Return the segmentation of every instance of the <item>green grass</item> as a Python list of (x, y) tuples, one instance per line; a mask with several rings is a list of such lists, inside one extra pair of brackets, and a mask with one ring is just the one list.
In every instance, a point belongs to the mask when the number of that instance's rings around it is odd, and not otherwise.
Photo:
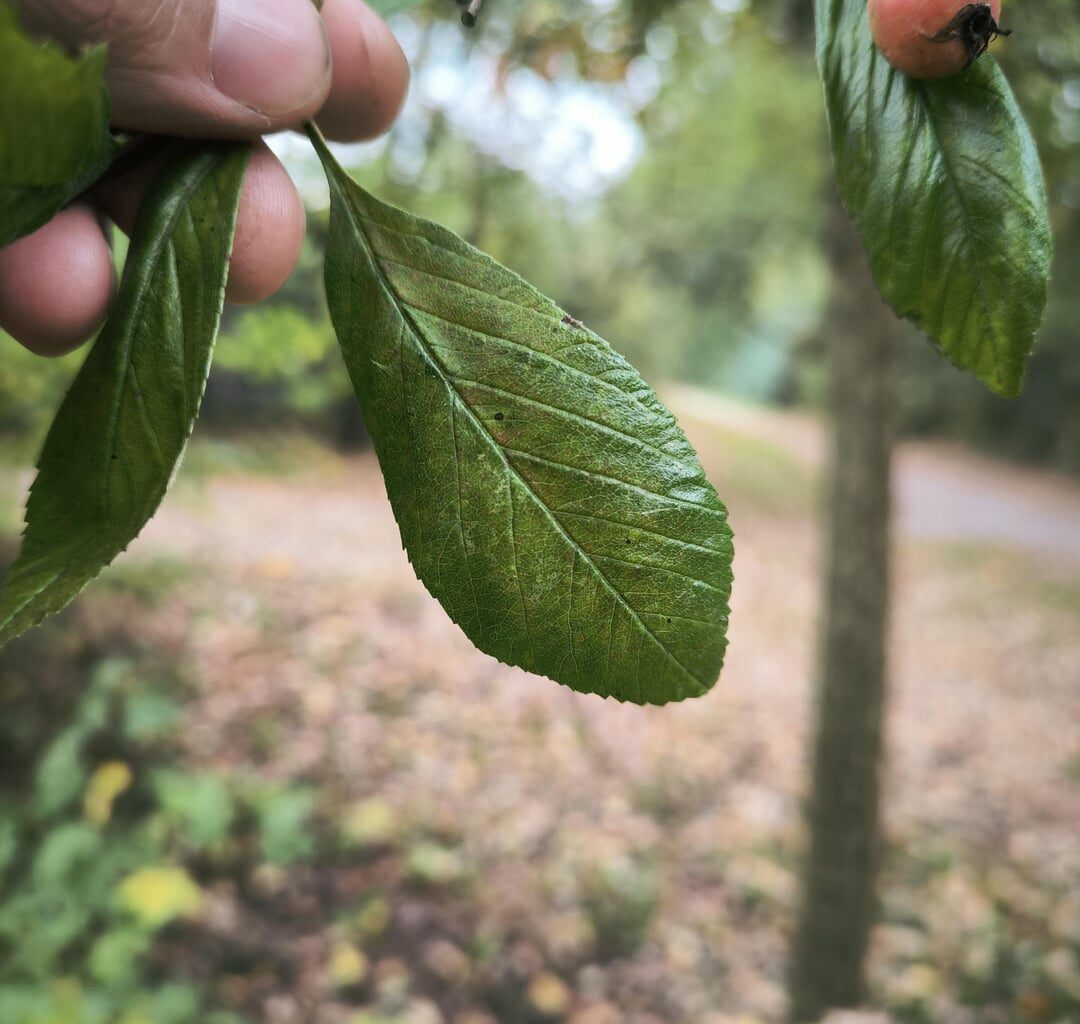
[(17, 433), (0, 433), (0, 471), (11, 469), (20, 469), (33, 466), (40, 448), (42, 439), (37, 432), (21, 432)]
[(125, 594), (132, 595), (144, 604), (155, 604), (175, 589), (196, 579), (203, 574), (203, 570), (187, 561), (168, 557), (156, 557), (137, 561), (124, 560), (107, 568), (94, 586), (100, 593)]
[[(183, 474), (189, 478), (233, 474), (276, 475), (313, 471), (333, 471), (341, 466), (341, 457), (328, 445), (316, 438), (300, 432), (284, 432), (269, 434), (240, 434), (228, 437), (198, 436), (193, 438), (184, 457)], [(22, 432), (13, 434), (0, 434), (0, 502), (8, 486), (8, 480), (17, 471), (29, 469), (34, 466), (42, 440), (36, 433)]]
[(1080, 559), (1062, 559), (1013, 547), (1004, 547), (982, 542), (939, 542), (921, 544), (919, 548), (954, 580), (963, 598), (958, 599), (962, 605), (982, 604), (988, 592), (999, 594), (1017, 608), (1041, 612), (1045, 627), (1056, 635), (1068, 636), (1075, 631), (1075, 622), (1080, 616)]
[(819, 481), (817, 472), (795, 454), (773, 442), (698, 419), (692, 415), (683, 414), (679, 418), (696, 448), (707, 475), (730, 510), (737, 514), (777, 515), (794, 518), (814, 516), (818, 507)]
[(1080, 575), (1069, 579), (1058, 578), (1035, 581), (1037, 591), (1042, 603), (1048, 607), (1066, 614), (1075, 620), (1080, 618)]
[(181, 472), (181, 479), (189, 481), (229, 475), (286, 476), (312, 473), (333, 475), (342, 469), (342, 457), (318, 439), (299, 433), (282, 433), (271, 435), (241, 435), (229, 438), (213, 437), (195, 437), (189, 445)]

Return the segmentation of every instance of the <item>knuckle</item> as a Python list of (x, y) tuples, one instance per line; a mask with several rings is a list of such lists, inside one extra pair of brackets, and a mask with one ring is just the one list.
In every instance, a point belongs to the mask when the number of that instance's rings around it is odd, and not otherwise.
[(112, 23), (118, 0), (37, 0), (30, 2), (23, 0), (20, 7), (25, 22), (32, 29), (53, 37), (70, 45), (76, 45), (101, 42), (108, 38), (108, 27)]
[(111, 45), (110, 61), (145, 63), (153, 60), (153, 50), (167, 42), (183, 23), (191, 24), (191, 4), (178, 3), (173, 0), (31, 0), (22, 0), (22, 12), (29, 27), (74, 46), (106, 42)]

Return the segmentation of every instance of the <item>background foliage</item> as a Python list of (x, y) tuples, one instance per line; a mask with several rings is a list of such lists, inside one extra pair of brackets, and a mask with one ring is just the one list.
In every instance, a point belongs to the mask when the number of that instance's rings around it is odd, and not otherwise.
[[(814, 403), (821, 399), (818, 326), (829, 281), (818, 240), (826, 153), (818, 82), (807, 37), (784, 3), (706, 3), (599, 5), (546, 1), (519, 11), (492, 4), (478, 37), (464, 36), (439, 6), (400, 19), (399, 28), (416, 66), (413, 96), (403, 122), (385, 142), (345, 152), (371, 191), (450, 227), (516, 270), (616, 344), (649, 379), (677, 377), (755, 398)], [(1025, 7), (1017, 32), (996, 51), (1036, 135), (1046, 172), (1056, 249), (1050, 304), (1020, 398), (996, 399), (935, 356), (913, 328), (904, 348), (903, 425), (908, 432), (942, 434), (977, 443), (1011, 457), (1044, 460), (1074, 472), (1080, 468), (1080, 350), (1072, 341), (1080, 301), (1072, 284), (1080, 268), (1080, 21), (1068, 0)], [(304, 425), (333, 438), (356, 439), (358, 431), (321, 296), (319, 269), (326, 224), (321, 210), (312, 214), (309, 248), (294, 278), (276, 299), (253, 310), (229, 310), (207, 405), (208, 426)], [(21, 436), (41, 428), (79, 357), (47, 367), (9, 348), (0, 372), (0, 430)], [(579, 167), (561, 162), (571, 143), (584, 141), (591, 156)], [(310, 164), (300, 176), (317, 207), (325, 204)]]

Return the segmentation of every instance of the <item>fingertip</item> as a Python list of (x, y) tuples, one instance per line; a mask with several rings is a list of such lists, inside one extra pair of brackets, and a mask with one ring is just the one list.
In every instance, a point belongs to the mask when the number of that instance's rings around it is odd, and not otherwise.
[(305, 211), (295, 185), (275, 155), (262, 143), (254, 148), (244, 179), (237, 214), (237, 223), (226, 291), (226, 301), (241, 304), (252, 304), (270, 297), (283, 285), (299, 258), (306, 229)]
[(330, 93), (317, 118), (320, 128), (328, 138), (338, 141), (360, 141), (376, 137), (388, 129), (400, 111), (407, 94), (410, 76), (408, 63), (400, 46), (388, 27), (362, 0), (326, 0), (322, 12), (331, 48), (333, 67)]
[[(253, 144), (241, 191), (226, 293), (226, 301), (242, 304), (255, 303), (273, 295), (286, 280), (299, 257), (306, 227), (305, 210), (295, 186), (280, 162), (263, 142)], [(125, 176), (98, 187), (96, 194), (103, 208), (125, 233), (131, 234), (144, 193), (162, 164), (159, 158), (137, 167)]]
[(36, 354), (52, 357), (65, 355), (92, 337), (104, 320), (115, 281), (110, 251), (93, 209), (86, 203), (76, 203), (57, 214), (50, 222), (37, 231), (0, 250), (0, 327)]

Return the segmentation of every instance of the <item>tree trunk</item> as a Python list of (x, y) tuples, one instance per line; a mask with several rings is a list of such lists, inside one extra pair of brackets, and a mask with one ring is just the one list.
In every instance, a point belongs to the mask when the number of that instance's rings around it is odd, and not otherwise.
[(894, 361), (897, 321), (875, 290), (855, 229), (837, 198), (831, 197), (824, 238), (833, 268), (834, 292), (826, 325), (833, 429), (821, 645), (821, 683), (817, 697), (812, 786), (808, 809), (809, 849), (804, 874), (802, 907), (794, 939), (791, 978), (791, 1019), (796, 1022), (817, 1021), (831, 1008), (857, 1006), (865, 996), (864, 961), (876, 909), (875, 886), (879, 847), (878, 816), (884, 706), (889, 563), (890, 480), (896, 386)]

